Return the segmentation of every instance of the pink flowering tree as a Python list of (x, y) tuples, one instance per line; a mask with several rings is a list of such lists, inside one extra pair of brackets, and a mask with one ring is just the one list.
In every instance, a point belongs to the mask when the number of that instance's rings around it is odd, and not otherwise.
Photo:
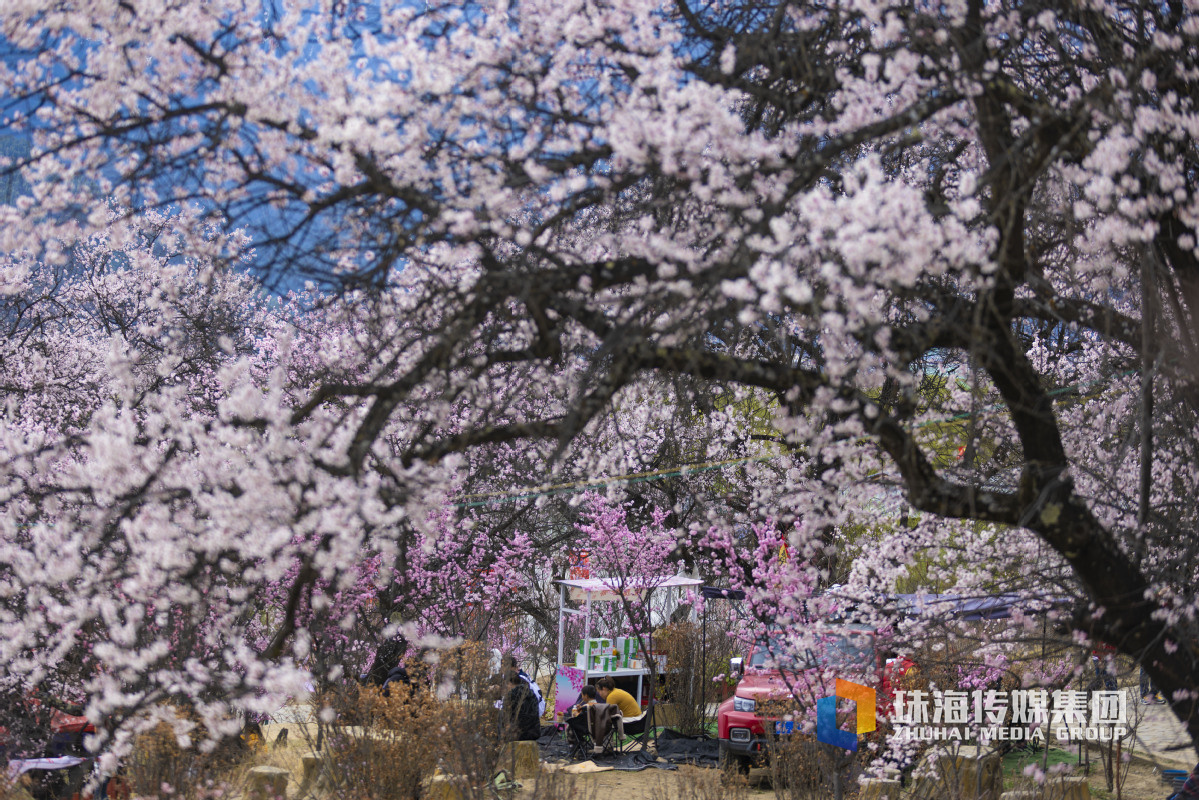
[(655, 506), (646, 512), (647, 519), (639, 526), (628, 518), (632, 510), (629, 505), (595, 493), (588, 493), (581, 498), (582, 509), (575, 527), (582, 537), (575, 545), (583, 548), (589, 555), (593, 578), (598, 578), (616, 597), (612, 602), (618, 609), (617, 616), (602, 615), (617, 623), (611, 627), (614, 635), (636, 636), (641, 648), (639, 654), (649, 672), (648, 686), (658, 687), (658, 665), (653, 655), (655, 628), (666, 623), (663, 584), (679, 570), (673, 557), (678, 547), (677, 533), (666, 526), (667, 513)]
[(279, 623), (290, 616), (296, 629), (304, 631), (312, 642), (306, 666), (315, 674), (336, 682), (357, 676), (368, 666), (375, 644), (373, 633), (385, 627), (384, 621), (377, 619), (382, 555), (363, 551), (351, 582), (318, 578), (308, 583), (301, 580), (301, 572), (306, 568), (299, 557), (279, 579), (268, 584), (256, 602), (257, 614), (248, 624), (244, 635), (256, 651), (267, 652), (283, 630)]
[(391, 605), (404, 620), (413, 622), (417, 633), (480, 640), (506, 653), (517, 651), (523, 643), (513, 638), (514, 630), (505, 623), (520, 612), (543, 577), (538, 575), (542, 564), (528, 534), (517, 532), (510, 540), (492, 536), (475, 519), (446, 511), (437, 513), (437, 524), (407, 545), (407, 550), (400, 562), (404, 566), (394, 576), (388, 592)]
[[(641, 637), (647, 650), (653, 650), (652, 639), (655, 624), (655, 600), (662, 600), (653, 593), (668, 578), (677, 573), (677, 567), (671, 558), (677, 547), (677, 534), (665, 526), (666, 512), (656, 507), (649, 510), (647, 520), (639, 526), (629, 520), (630, 509), (627, 504), (613, 501), (602, 495), (590, 493), (581, 498), (582, 507), (579, 521), (574, 525), (582, 537), (575, 544), (588, 552), (593, 576), (598, 578), (619, 597), (620, 621), (616, 629)], [(649, 663), (648, 653), (642, 653)]]
[(799, 522), (784, 528), (771, 520), (743, 527), (713, 526), (700, 537), (698, 544), (709, 560), (708, 568), (730, 588), (744, 592), (744, 604), (750, 623), (740, 633), (746, 646), (753, 644), (765, 649), (772, 665), (792, 665), (783, 676), (809, 727), (815, 724), (815, 700), (831, 693), (832, 682), (837, 677), (875, 682), (873, 663), (841, 657), (840, 646), (860, 646), (863, 652), (892, 646), (890, 627), (881, 625), (859, 636), (853, 633), (863, 621), (878, 623), (867, 606), (861, 606), (832, 588), (809, 558), (822, 548), (818, 540)]

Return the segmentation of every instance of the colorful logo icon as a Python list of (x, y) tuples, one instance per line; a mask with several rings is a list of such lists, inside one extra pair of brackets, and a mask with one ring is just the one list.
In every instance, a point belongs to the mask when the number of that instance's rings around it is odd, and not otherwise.
[[(835, 695), (821, 698), (817, 702), (816, 736), (818, 741), (854, 752), (858, 749), (858, 735), (874, 731), (876, 727), (876, 714), (875, 710), (876, 694), (872, 688), (838, 678), (835, 687)], [(838, 699), (847, 699), (856, 702), (856, 734), (838, 729), (836, 717)]]

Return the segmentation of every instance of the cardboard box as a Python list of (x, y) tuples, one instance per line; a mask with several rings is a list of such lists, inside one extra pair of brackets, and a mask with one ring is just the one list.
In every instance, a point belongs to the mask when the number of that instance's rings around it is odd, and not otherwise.
[(606, 638), (581, 639), (577, 649), (578, 656), (585, 658), (598, 655), (610, 655), (613, 646), (611, 640)]

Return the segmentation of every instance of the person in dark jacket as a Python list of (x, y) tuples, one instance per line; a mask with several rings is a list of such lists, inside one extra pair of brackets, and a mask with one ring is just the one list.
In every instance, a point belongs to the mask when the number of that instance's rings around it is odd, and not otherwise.
[(539, 687), (532, 677), (527, 674), (524, 670), (519, 668), (519, 665), (515, 656), (509, 656), (509, 668), (516, 671), (519, 676), (527, 683), (534, 695), (538, 705), (539, 716), (544, 716), (546, 706), (546, 702)]
[(412, 688), (412, 682), (406, 667), (403, 663), (399, 663), (388, 672), (383, 684), (383, 696), (390, 697), (392, 686), (401, 686), (411, 690)]
[(403, 658), (408, 648), (406, 640), (402, 636), (383, 641), (377, 649), (371, 666), (362, 678), (366, 684), (382, 687), (387, 682), (389, 674), (398, 666), (402, 664)]
[(503, 707), (506, 738), (514, 740), (538, 740), (540, 733), (540, 726), (537, 701), (525, 680), (517, 672), (512, 672), (509, 677), (509, 689), (503, 700)]

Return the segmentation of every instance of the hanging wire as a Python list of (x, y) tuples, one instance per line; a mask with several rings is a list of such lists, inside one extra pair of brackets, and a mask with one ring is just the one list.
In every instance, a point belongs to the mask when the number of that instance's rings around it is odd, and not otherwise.
[[(506, 490), (460, 495), (458, 501), (450, 505), (454, 508), (470, 508), (518, 502), (522, 500), (580, 492), (599, 488), (660, 480), (722, 469), (729, 466), (768, 461), (795, 454), (796, 450), (787, 449), (778, 453), (680, 465), (657, 470), (530, 487), (516, 492)], [(920, 428), (978, 418), (1004, 409), (1006, 404), (999, 402), (974, 411), (961, 412), (946, 417), (924, 421), (914, 426)], [(1127, 370), (1104, 380), (1081, 382), (1048, 391), (1048, 397), (1056, 397), (1076, 391), (1109, 385), (1112, 379), (1135, 374), (1135, 370)], [(1079, 396), (1082, 400), (1097, 398), (1101, 391)]]

